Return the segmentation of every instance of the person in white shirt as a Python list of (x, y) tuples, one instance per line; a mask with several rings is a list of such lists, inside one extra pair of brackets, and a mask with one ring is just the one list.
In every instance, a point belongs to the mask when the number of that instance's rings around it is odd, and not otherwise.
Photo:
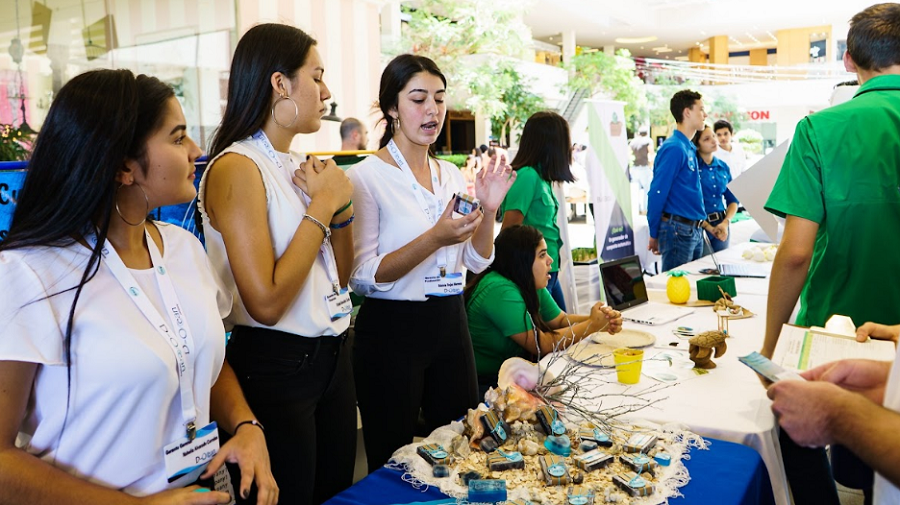
[(295, 27), (279, 24), (260, 24), (247, 31), (238, 42), (232, 62), (227, 105), (222, 122), (211, 143), (209, 165), (200, 183), (199, 206), (211, 261), (235, 299), (235, 308), (225, 325), (234, 327), (227, 353), (252, 408), (266, 428), (273, 472), (281, 490), (282, 503), (301, 505), (322, 503), (352, 484), (356, 447), (356, 400), (347, 338), (352, 306), (346, 286), (353, 260), (353, 222), (352, 187), (345, 173), (331, 159), (324, 163), (309, 155), (300, 163), (288, 152), (296, 134), (318, 132), (330, 93), (323, 79), (325, 69), (313, 38)]
[[(219, 287), (199, 241), (183, 229), (146, 220), (156, 207), (188, 202), (194, 198), (194, 162), (201, 152), (186, 134), (185, 118), (171, 88), (157, 79), (125, 70), (95, 70), (72, 78), (55, 97), (36, 142), (8, 235), (0, 247), (0, 421), (0, 503), (33, 505), (70, 503), (111, 504), (214, 504), (231, 502), (229, 478), (222, 465), (226, 461), (239, 463), (246, 477), (233, 483), (240, 494), (247, 494), (255, 481), (260, 491), (257, 505), (277, 503), (278, 491), (270, 471), (263, 432), (243, 397), (233, 371), (224, 357), (225, 333), (221, 318), (230, 310), (231, 298)], [(233, 437), (218, 450), (218, 431), (212, 421)], [(215, 476), (211, 493), (193, 483)], [(199, 451), (181, 459), (182, 450)], [(210, 464), (196, 466), (201, 455)]]
[(638, 136), (637, 134), (628, 145), (634, 157), (634, 161), (630, 172), (632, 180), (637, 183), (640, 195), (639, 206), (639, 212), (646, 215), (647, 209), (649, 187), (653, 177), (653, 173), (649, 163), (650, 145), (650, 139), (648, 135), (648, 129), (645, 125), (639, 128)]
[(732, 180), (736, 178), (747, 169), (747, 161), (745, 152), (739, 142), (733, 140), (734, 133), (732, 124), (728, 121), (724, 119), (719, 119), (714, 123), (713, 130), (716, 136), (718, 143), (718, 150), (716, 156), (730, 168)]
[(385, 464), (396, 449), (412, 441), (421, 409), (428, 431), (462, 416), (478, 403), (475, 364), (462, 293), (467, 268), (479, 273), (492, 262), (495, 214), (516, 177), (504, 158), (493, 157), (485, 170), (476, 175), (475, 192), (482, 208), (459, 208), (465, 215), (454, 219), (455, 205), (470, 203), (454, 195), (465, 195), (466, 183), (456, 166), (429, 156), (430, 146), (437, 140), (446, 116), (446, 80), (432, 59), (407, 53), (392, 60), (382, 74), (378, 103), (387, 125), (376, 154), (348, 170), (354, 187), (353, 198), (358, 214), (355, 232), (356, 255), (350, 283), (355, 293), (366, 296), (355, 325), (354, 369), (369, 470), (373, 471)]

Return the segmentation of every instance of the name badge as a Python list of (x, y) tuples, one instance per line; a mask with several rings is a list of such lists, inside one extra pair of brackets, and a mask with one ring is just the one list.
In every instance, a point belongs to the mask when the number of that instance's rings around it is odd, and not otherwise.
[[(198, 431), (194, 440), (189, 440), (186, 436), (164, 447), (164, 458), (167, 481), (171, 483), (186, 477), (185, 484), (190, 483), (197, 480), (209, 463), (218, 452), (220, 447), (217, 423), (213, 422)], [(214, 475), (215, 490), (229, 493), (233, 500), (234, 495), (229, 475), (224, 464)]]
[(340, 289), (339, 293), (332, 292), (325, 296), (326, 301), (332, 322), (350, 315), (352, 311), (352, 303), (349, 292), (347, 287)]
[(448, 273), (444, 276), (437, 275), (433, 276), (426, 276), (424, 282), (424, 292), (426, 296), (451, 296), (463, 293), (464, 285), (463, 273), (457, 272), (455, 273)]

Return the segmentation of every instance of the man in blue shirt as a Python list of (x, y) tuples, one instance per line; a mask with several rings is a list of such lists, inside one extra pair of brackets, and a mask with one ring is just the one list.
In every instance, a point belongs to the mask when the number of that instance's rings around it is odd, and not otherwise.
[(703, 250), (701, 224), (706, 217), (697, 160), (696, 149), (690, 140), (698, 130), (702, 130), (707, 116), (700, 94), (690, 90), (682, 90), (674, 94), (669, 105), (676, 122), (676, 131), (660, 147), (655, 159), (653, 177), (648, 196), (649, 250), (655, 254), (662, 254), (662, 270), (667, 271), (701, 257)]

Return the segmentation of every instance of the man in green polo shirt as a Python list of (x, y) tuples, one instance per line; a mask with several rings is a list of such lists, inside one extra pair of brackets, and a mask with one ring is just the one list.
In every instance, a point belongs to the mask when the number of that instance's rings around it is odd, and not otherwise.
[[(847, 40), (847, 50), (843, 56), (846, 70), (857, 73), (861, 87), (852, 100), (808, 116), (799, 123), (783, 166), (765, 209), (786, 219), (783, 237), (773, 265), (769, 288), (765, 341), (761, 353), (771, 358), (783, 323), (787, 323), (799, 296), (801, 306), (795, 323), (802, 326), (823, 325), (832, 314), (849, 315), (857, 326), (869, 321), (893, 324), (900, 321), (900, 255), (900, 73), (900, 9), (899, 4), (877, 4), (853, 17)], [(809, 479), (799, 485), (792, 475), (788, 451), (784, 451), (786, 468), (796, 503), (835, 503), (830, 497), (798, 498), (798, 492), (824, 492), (826, 487)], [(800, 472), (809, 474), (809, 464), (803, 463)]]

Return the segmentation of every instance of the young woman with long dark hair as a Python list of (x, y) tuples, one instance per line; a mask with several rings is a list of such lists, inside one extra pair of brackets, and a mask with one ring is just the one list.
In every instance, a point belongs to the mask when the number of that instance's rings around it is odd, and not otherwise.
[[(229, 503), (231, 497), (222, 491), (198, 494), (197, 477), (211, 477), (226, 459), (246, 469), (250, 478), (235, 483), (235, 489), (247, 494), (253, 481), (260, 487), (259, 504), (274, 504), (279, 498), (269, 467), (264, 438), (225, 358), (225, 332), (220, 318), (229, 312), (232, 299), (219, 287), (199, 240), (183, 229), (149, 221), (146, 216), (156, 207), (187, 202), (194, 198), (194, 162), (201, 152), (186, 134), (185, 118), (172, 90), (157, 79), (123, 70), (96, 70), (74, 77), (58, 93), (38, 136), (8, 236), (0, 245), (0, 448), (0, 503), (195, 504)], [(209, 441), (215, 433), (210, 421), (234, 435), (204, 471), (200, 468), (168, 481), (182, 466), (169, 463), (170, 448)]]
[(349, 351), (345, 344), (351, 311), (347, 283), (353, 259), (351, 185), (343, 171), (330, 160), (324, 163), (313, 157), (297, 159), (289, 153), (292, 139), (299, 134), (317, 132), (330, 93), (323, 80), (324, 65), (315, 47), (316, 41), (298, 28), (277, 24), (262, 24), (249, 29), (238, 42), (231, 66), (226, 112), (212, 142), (209, 167), (201, 180), (199, 203), (211, 262), (235, 298), (235, 307), (225, 326), (234, 326), (227, 352), (249, 402), (266, 429), (274, 474), (281, 488), (281, 502), (300, 505), (320, 503), (352, 484), (356, 447), (356, 401)]
[(575, 182), (570, 167), (572, 160), (572, 144), (568, 124), (562, 116), (553, 112), (545, 111), (533, 114), (524, 126), (519, 149), (511, 164), (518, 176), (503, 203), (503, 228), (519, 224), (533, 226), (541, 232), (547, 243), (549, 255), (553, 262), (548, 290), (559, 307), (565, 311), (565, 303), (558, 279), (558, 271), (560, 263), (559, 251), (563, 245), (557, 223), (559, 204), (553, 189), (553, 183)]
[(477, 276), (467, 287), (465, 293), (467, 314), (479, 379), (479, 387), (483, 390), (496, 385), (499, 368), (506, 359), (517, 356), (537, 359), (555, 350), (564, 349), (597, 331), (616, 333), (622, 329), (622, 318), (618, 312), (598, 302), (593, 306), (589, 315), (568, 314), (559, 308), (547, 290), (553, 261), (548, 253), (546, 241), (536, 228), (525, 225), (513, 225), (502, 229), (495, 241), (495, 259), (489, 268)]
[(462, 295), (466, 268), (480, 273), (493, 260), (493, 224), (497, 209), (515, 177), (509, 166), (495, 158), (475, 179), (475, 193), (482, 206), (459, 218), (453, 217), (456, 194), (465, 194), (466, 184), (458, 168), (431, 156), (428, 149), (437, 140), (446, 116), (446, 79), (433, 61), (425, 57), (406, 54), (392, 59), (382, 74), (378, 103), (387, 126), (378, 153), (350, 169), (358, 218), (355, 238), (356, 260), (350, 283), (356, 293), (366, 296), (356, 321), (354, 363), (368, 464), (371, 472), (385, 464), (396, 449), (412, 441), (421, 409), (428, 430), (455, 420), (478, 403), (477, 381)]
[(698, 166), (704, 202), (704, 208), (707, 218), (701, 225), (707, 235), (714, 253), (729, 248), (729, 226), (731, 218), (736, 214), (739, 204), (737, 199), (727, 186), (732, 180), (731, 169), (726, 163), (715, 156), (718, 151), (718, 144), (716, 136), (712, 129), (708, 125), (697, 131), (691, 141), (697, 147)]

